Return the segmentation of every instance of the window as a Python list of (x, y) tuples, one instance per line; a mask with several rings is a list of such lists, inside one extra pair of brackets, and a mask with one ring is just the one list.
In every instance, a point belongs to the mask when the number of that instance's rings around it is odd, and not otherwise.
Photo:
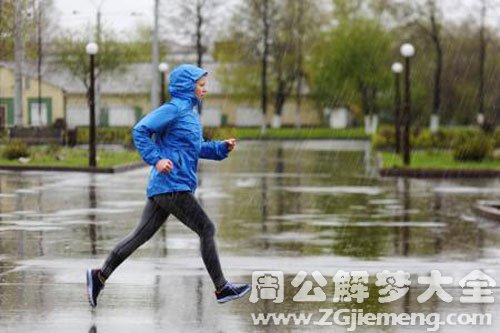
[(52, 119), (51, 114), (51, 98), (42, 98), (40, 105), (37, 98), (31, 98), (28, 100), (29, 110), (29, 121), (31, 126), (45, 126), (51, 124)]

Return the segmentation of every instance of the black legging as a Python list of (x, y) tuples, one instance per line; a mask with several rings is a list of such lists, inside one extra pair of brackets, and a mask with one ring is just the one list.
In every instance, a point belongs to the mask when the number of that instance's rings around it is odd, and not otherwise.
[(140, 246), (150, 239), (162, 225), (166, 220), (171, 213), (192, 230), (197, 233), (200, 238), (201, 255), (206, 268), (217, 290), (223, 287), (227, 282), (223, 275), (218, 255), (217, 247), (214, 238), (216, 232), (214, 223), (208, 217), (191, 192), (177, 192), (158, 195), (148, 199), (141, 218), (140, 222), (134, 231), (115, 246), (102, 267), (102, 275), (107, 279), (118, 266)]

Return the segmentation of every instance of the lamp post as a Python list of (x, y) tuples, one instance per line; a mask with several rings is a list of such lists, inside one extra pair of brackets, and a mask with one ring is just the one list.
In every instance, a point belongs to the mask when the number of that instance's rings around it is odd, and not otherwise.
[(410, 78), (410, 59), (415, 55), (415, 49), (413, 45), (409, 43), (406, 43), (401, 46), (400, 51), (405, 60), (405, 83), (404, 104), (403, 121), (404, 125), (403, 146), (403, 161), (405, 166), (410, 165), (410, 138), (411, 116), (411, 101)]
[(89, 56), (90, 60), (90, 82), (88, 94), (88, 99), (90, 119), (89, 126), (89, 167), (96, 167), (96, 145), (95, 122), (95, 77), (94, 72), (95, 60), (95, 56), (98, 52), (98, 45), (95, 43), (88, 43), (86, 47), (86, 52)]
[(400, 113), (401, 107), (400, 84), (400, 76), (403, 70), (403, 66), (400, 62), (396, 62), (392, 65), (391, 69), (394, 74), (395, 84), (395, 99), (394, 103), (395, 113), (395, 150), (398, 155), (401, 151), (401, 145), (400, 141), (401, 137), (401, 128)]
[(166, 90), (165, 83), (166, 79), (165, 77), (169, 67), (167, 63), (163, 62), (159, 64), (158, 68), (160, 72), (161, 76), (160, 83), (160, 103), (161, 105), (165, 103), (166, 101)]

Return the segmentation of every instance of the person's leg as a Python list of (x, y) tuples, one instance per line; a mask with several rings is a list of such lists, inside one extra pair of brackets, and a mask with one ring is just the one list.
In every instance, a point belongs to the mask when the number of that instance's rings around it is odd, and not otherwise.
[(216, 243), (214, 238), (216, 231), (214, 223), (208, 217), (191, 192), (178, 192), (172, 194), (153, 196), (154, 201), (165, 210), (170, 212), (193, 231), (197, 233), (200, 238), (200, 248), (203, 261), (216, 289), (220, 290), (228, 283), (223, 274), (220, 263)]
[(118, 243), (109, 255), (101, 269), (102, 278), (107, 279), (117, 267), (139, 247), (152, 237), (156, 232), (168, 218), (169, 212), (163, 209), (159, 206), (149, 197), (143, 211), (141, 219), (135, 230)]

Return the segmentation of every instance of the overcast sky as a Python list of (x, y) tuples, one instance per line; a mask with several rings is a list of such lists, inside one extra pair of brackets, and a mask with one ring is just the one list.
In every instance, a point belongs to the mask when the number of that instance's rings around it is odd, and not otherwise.
[[(89, 26), (95, 24), (98, 5), (102, 2), (101, 10), (102, 14), (102, 21), (107, 27), (111, 27), (116, 31), (124, 33), (129, 33), (135, 28), (138, 23), (143, 23), (152, 25), (153, 19), (153, 0), (81, 0), (77, 1), (73, 0), (53, 0), (59, 15), (61, 28), (66, 29), (84, 29)], [(461, 19), (474, 14), (478, 13), (479, 0), (442, 0), (444, 14), (447, 19)], [(491, 4), (488, 20), (491, 25), (499, 26), (500, 18), (500, 0), (488, 0)], [(222, 12), (230, 16), (230, 12), (240, 0), (225, 0)], [(176, 9), (168, 6), (173, 6), (173, 0), (161, 0), (161, 11), (171, 11)]]
[[(97, 9), (101, 3), (101, 21), (105, 26), (113, 29), (114, 31), (122, 33), (129, 33), (139, 24), (141, 23), (153, 26), (153, 18), (154, 0), (81, 0), (77, 1), (73, 0), (54, 0), (54, 4), (59, 18), (59, 25), (64, 29), (83, 29), (86, 27), (95, 25)], [(225, 0), (221, 12), (229, 17), (231, 12), (240, 0)], [(170, 0), (160, 0), (160, 11), (169, 12), (175, 12), (174, 1)], [(194, 0), (184, 0), (188, 2)]]

